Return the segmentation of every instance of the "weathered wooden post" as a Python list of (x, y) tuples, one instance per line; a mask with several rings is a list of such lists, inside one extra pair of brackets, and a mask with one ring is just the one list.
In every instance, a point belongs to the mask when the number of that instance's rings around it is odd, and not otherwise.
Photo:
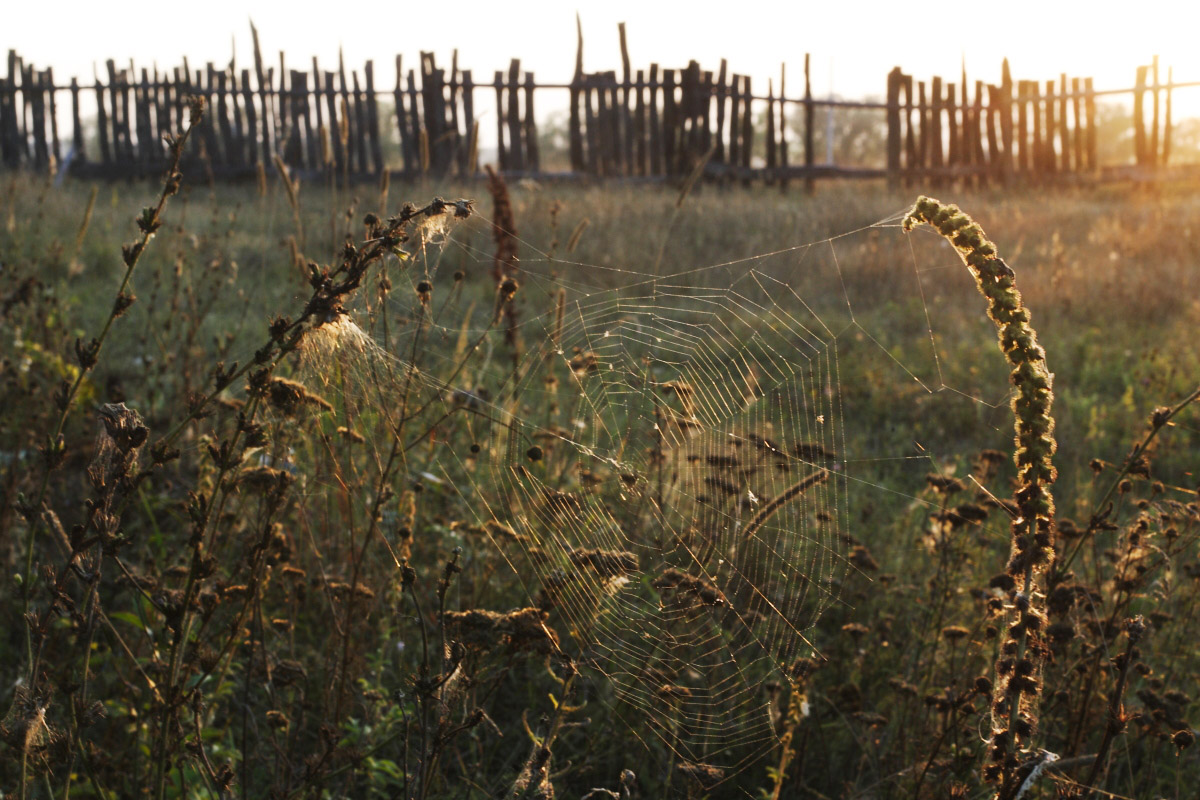
[[(84, 138), (80, 116), (79, 84), (76, 77), (71, 77), (70, 89), (72, 102), (72, 144), (73, 158), (82, 161), (86, 161)], [(0, 138), (4, 131), (0, 130)], [(0, 91), (4, 91), (1, 86)]]
[(1072, 169), (1072, 156), (1071, 149), (1072, 139), (1070, 132), (1068, 114), (1069, 104), (1067, 75), (1061, 72), (1059, 86), (1058, 119), (1058, 126), (1061, 151), (1061, 170), (1069, 173)]
[(246, 116), (246, 128), (248, 143), (248, 157), (251, 165), (259, 163), (258, 134), (258, 116), (255, 108), (253, 95), (250, 87), (249, 70), (244, 68), (241, 72), (241, 88)]
[(635, 171), (634, 134), (630, 111), (631, 71), (631, 63), (628, 51), (625, 23), (621, 21), (618, 25), (620, 50), (622, 65), (622, 85), (620, 101), (620, 125), (623, 138), (622, 159), (626, 175), (632, 175)]
[(1165, 119), (1163, 133), (1161, 156), (1160, 162), (1163, 167), (1167, 165), (1171, 149), (1172, 129), (1172, 102), (1173, 80), (1173, 67), (1168, 67), (1165, 107)]
[(1051, 173), (1058, 171), (1058, 161), (1055, 143), (1055, 133), (1058, 128), (1056, 119), (1055, 84), (1054, 80), (1047, 80), (1045, 86), (1045, 144), (1046, 170)]
[(887, 161), (888, 183), (890, 188), (895, 189), (899, 188), (900, 183), (901, 161), (900, 98), (900, 93), (903, 77), (900, 67), (896, 66), (889, 73), (887, 79), (887, 110), (886, 114), (887, 136)]
[(1013, 144), (1014, 140), (1012, 111), (1013, 93), (1013, 83), (1008, 58), (1002, 61), (1002, 78), (997, 106), (1000, 120), (1001, 156), (999, 172), (1005, 185), (1010, 182), (1014, 166), (1013, 153)]
[(649, 73), (648, 101), (649, 115), (649, 135), (650, 175), (663, 175), (662, 160), (662, 136), (660, 116), (658, 105), (659, 83), (659, 65), (652, 62)]
[(526, 146), (526, 158), (527, 168), (534, 173), (540, 172), (540, 155), (534, 105), (535, 80), (533, 72), (526, 72), (524, 84), (525, 105), (524, 128), (524, 135)]
[(1072, 77), (1071, 82), (1071, 102), (1074, 125), (1073, 136), (1073, 147), (1074, 155), (1073, 168), (1078, 172), (1085, 171), (1086, 157), (1084, 146), (1084, 127), (1082, 115), (1081, 84), (1079, 77)]
[(814, 191), (815, 185), (813, 174), (814, 164), (814, 110), (811, 86), (810, 59), (810, 54), (805, 53), (805, 93), (804, 97), (805, 113), (805, 158), (806, 178), (805, 182), (806, 190), (810, 194)]
[(635, 77), (636, 84), (635, 95), (634, 123), (635, 159), (635, 173), (640, 176), (645, 176), (648, 170), (646, 141), (647, 133), (647, 122), (645, 98), (644, 72), (637, 69)]
[(942, 104), (943, 96), (942, 79), (936, 76), (932, 79), (930, 104), (931, 110), (930, 143), (930, 167), (939, 172), (944, 166), (942, 131)]
[(1148, 162), (1146, 135), (1144, 116), (1144, 95), (1148, 66), (1138, 66), (1136, 72), (1136, 77), (1133, 100), (1134, 145), (1135, 151), (1135, 161), (1140, 167)]
[(583, 89), (584, 76), (583, 71), (583, 37), (580, 17), (577, 12), (576, 16), (577, 28), (577, 46), (575, 68), (570, 86), (569, 127), (569, 144), (571, 171), (581, 173), (585, 170), (583, 143), (582, 121), (580, 111), (580, 96)]
[(261, 138), (260, 142), (263, 165), (270, 165), (274, 149), (272, 133), (271, 106), (271, 87), (266, 78), (257, 30), (251, 22), (251, 29), (254, 52), (255, 68), (261, 114)]
[(1092, 77), (1084, 78), (1085, 106), (1087, 118), (1086, 146), (1089, 171), (1098, 171), (1096, 116), (1095, 95)]
[[(366, 130), (372, 165), (371, 173), (378, 175), (383, 171), (384, 167), (381, 142), (380, 143), (378, 111), (373, 72), (373, 60), (367, 60), (364, 65), (365, 96)], [(306, 114), (306, 128), (308, 123)]]
[(471, 177), (475, 174), (477, 167), (478, 130), (474, 110), (474, 84), (471, 70), (463, 70), (462, 75), (462, 93), (464, 128), (464, 133), (468, 139), (463, 170), (463, 177)]
[(1152, 91), (1152, 119), (1150, 135), (1148, 143), (1148, 160), (1151, 167), (1157, 167), (1159, 162), (1159, 142), (1160, 130), (1159, 123), (1160, 101), (1159, 58), (1156, 54), (1152, 59), (1151, 71)]
[(57, 111), (56, 90), (52, 67), (48, 67), (45, 72), (45, 83), (47, 95), (48, 113), (51, 134), (50, 151), (53, 157), (56, 170), (61, 163), (61, 152), (56, 111)]
[(779, 114), (779, 160), (782, 173), (780, 179), (780, 191), (786, 191), (789, 182), (787, 175), (789, 164), (785, 94), (786, 64), (781, 64), (780, 79)]
[(524, 154), (522, 144), (522, 128), (520, 116), (519, 91), (520, 60), (513, 58), (510, 63), (508, 72), (507, 117), (509, 136), (509, 169), (519, 172), (525, 170)]
[[(499, 171), (503, 172), (510, 169), (509, 149), (505, 145), (505, 109), (503, 93), (504, 89), (504, 72), (497, 70), (494, 74), (493, 84), (495, 95), (497, 134), (497, 159)], [(515, 147), (515, 143), (509, 143)]]

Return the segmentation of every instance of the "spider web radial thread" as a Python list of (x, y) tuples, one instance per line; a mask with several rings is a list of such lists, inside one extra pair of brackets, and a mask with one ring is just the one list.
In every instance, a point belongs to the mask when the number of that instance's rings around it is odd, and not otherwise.
[[(489, 505), (510, 536), (496, 540), (509, 562), (540, 585), (539, 601), (559, 617), (577, 659), (604, 676), (616, 700), (654, 719), (654, 731), (683, 758), (709, 764), (727, 754), (773, 741), (766, 687), (811, 650), (804, 633), (835, 598), (847, 512), (835, 341), (786, 285), (753, 271), (729, 289), (643, 284), (581, 296), (525, 328), (526, 337), (539, 343), (525, 352), (504, 427), (498, 426), (484, 467), (495, 496)], [(768, 505), (806, 480), (809, 486), (768, 510)]]

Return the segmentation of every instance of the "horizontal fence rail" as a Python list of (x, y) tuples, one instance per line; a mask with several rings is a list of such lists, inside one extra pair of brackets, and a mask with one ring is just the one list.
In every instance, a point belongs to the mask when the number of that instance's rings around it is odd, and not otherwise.
[[(980, 183), (1020, 180), (1087, 179), (1105, 174), (1158, 173), (1172, 155), (1172, 91), (1200, 83), (1160, 82), (1158, 60), (1137, 69), (1133, 88), (1097, 90), (1091, 78), (1061, 76), (1049, 81), (1013, 80), (1006, 59), (998, 85), (969, 79), (917, 81), (897, 67), (887, 75), (885, 102), (815, 98), (806, 54), (802, 95), (786, 95), (785, 70), (761, 92), (749, 77), (731, 71), (724, 59), (714, 73), (693, 60), (683, 69), (632, 69), (623, 24), (619, 25), (621, 71), (586, 72), (583, 67), (583, 37), (580, 29), (573, 78), (569, 83), (541, 83), (515, 59), (488, 80), (459, 67), (456, 50), (448, 69), (438, 64), (433, 53), (421, 52), (417, 70), (395, 58), (395, 88), (380, 89), (372, 60), (348, 72), (341, 57), (335, 70), (325, 70), (314, 57), (310, 68), (295, 69), (280, 52), (278, 65), (266, 65), (253, 25), (254, 68), (181, 66), (165, 71), (119, 67), (110, 59), (92, 84), (56, 85), (52, 69), (37, 69), (9, 50), (6, 77), (0, 77), (0, 161), (7, 169), (66, 170), (73, 175), (115, 178), (158, 172), (167, 162), (163, 135), (179, 128), (186, 96), (197, 93), (207, 100), (210, 113), (189, 146), (188, 160), (216, 178), (247, 178), (275, 169), (361, 180), (388, 171), (403, 177), (474, 178), (480, 173), (481, 132), (494, 147), (494, 160), (502, 173), (543, 178), (682, 178), (700, 169), (709, 179), (780, 184), (824, 178), (887, 178), (893, 182), (965, 180)], [(877, 114), (868, 125), (882, 143), (875, 163), (833, 164), (817, 158), (820, 111)], [(1132, 95), (1132, 165), (1099, 163), (1097, 98)], [(548, 90), (569, 93), (565, 135), (546, 153), (534, 101)], [(70, 142), (58, 119), (67, 94), (71, 112)], [(837, 133), (829, 125), (823, 145), (832, 153)], [(94, 119), (81, 114), (85, 97), (94, 102)]]

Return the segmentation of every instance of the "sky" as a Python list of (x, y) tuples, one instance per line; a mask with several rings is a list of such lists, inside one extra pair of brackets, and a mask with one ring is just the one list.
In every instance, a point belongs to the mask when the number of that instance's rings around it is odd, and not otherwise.
[(1176, 80), (1200, 80), (1200, 51), (1194, 39), (1200, 19), (1200, 2), (1114, 3), (1115, 14), (1094, 3), (1051, 0), (1004, 2), (955, 2), (938, 12), (935, 4), (857, 0), (725, 2), (546, 0), (407, 2), (362, 0), (342, 4), (251, 0), (211, 0), (183, 5), (66, 0), (52, 6), (60, 22), (48, 25), (47, 5), (5, 0), (0, 42), (39, 67), (52, 66), (60, 83), (75, 75), (85, 84), (110, 56), (120, 64), (175, 66), (186, 53), (194, 68), (210, 60), (225, 65), (234, 51), (241, 66), (253, 66), (249, 21), (256, 23), (268, 63), (278, 64), (278, 51), (286, 49), (289, 66), (308, 70), (315, 54), (327, 70), (335, 65), (339, 46), (345, 50), (348, 69), (374, 58), (382, 89), (394, 86), (394, 55), (402, 53), (406, 67), (418, 65), (420, 50), (432, 50), (447, 66), (453, 49), (458, 48), (460, 66), (471, 67), (477, 81), (516, 58), (541, 81), (567, 82), (574, 66), (576, 12), (583, 22), (586, 70), (620, 69), (617, 22), (626, 21), (630, 54), (635, 69), (653, 61), (667, 67), (685, 66), (690, 58), (715, 71), (724, 56), (731, 70), (753, 76), (757, 91), (787, 63), (789, 97), (802, 91), (804, 53), (812, 53), (813, 92), (859, 99), (884, 93), (886, 72), (897, 65), (920, 80), (937, 75), (956, 80), (965, 61), (969, 78), (998, 83), (1002, 58), (1009, 57), (1015, 78), (1051, 79), (1062, 73), (1094, 77), (1097, 89), (1131, 87), (1136, 66), (1159, 54), (1164, 67), (1174, 65)]

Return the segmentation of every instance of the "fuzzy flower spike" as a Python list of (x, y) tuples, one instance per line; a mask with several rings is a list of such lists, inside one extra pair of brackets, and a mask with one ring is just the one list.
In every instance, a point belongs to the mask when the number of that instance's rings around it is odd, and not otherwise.
[(987, 314), (997, 327), (1000, 347), (1009, 364), (1015, 393), (1012, 403), (1015, 421), (1015, 453), (1018, 481), (1014, 498), (1019, 511), (1011, 526), (1012, 551), (1006, 568), (1014, 590), (1008, 610), (1009, 622), (996, 667), (997, 678), (992, 703), (993, 729), (984, 778), (999, 784), (997, 798), (1013, 798), (1020, 792), (1022, 760), (1018, 747), (1031, 753), (1036, 726), (1042, 667), (1046, 655), (1044, 599), (1037, 591), (1036, 576), (1054, 557), (1054, 508), (1051, 489), (1057, 475), (1051, 459), (1056, 449), (1051, 411), (1053, 378), (1015, 282), (1015, 274), (999, 256), (995, 244), (988, 240), (981, 227), (957, 207), (926, 197), (920, 197), (902, 222), (905, 232), (924, 222), (934, 228), (955, 247), (988, 303)]

